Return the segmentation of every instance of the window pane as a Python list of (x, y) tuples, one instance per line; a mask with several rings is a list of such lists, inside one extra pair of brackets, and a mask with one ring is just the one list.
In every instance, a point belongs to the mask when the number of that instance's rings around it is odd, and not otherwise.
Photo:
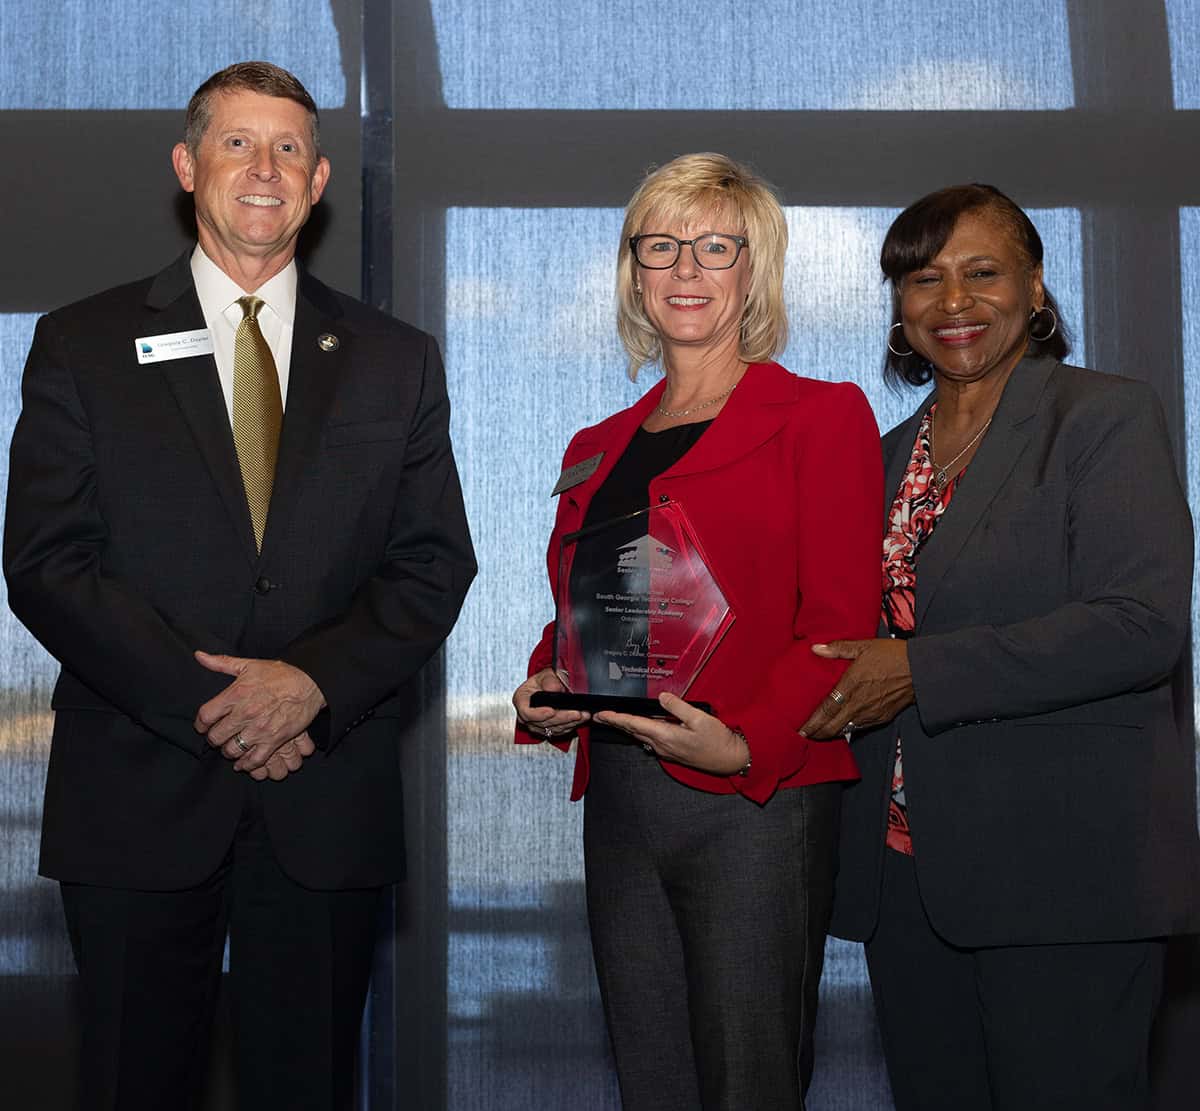
[(0, 13), (0, 109), (134, 109), (183, 108), (199, 84), (215, 70), (238, 60), (268, 58), (299, 76), (320, 108), (342, 107), (346, 96), (340, 41), (329, 0), (261, 0), (251, 5), (238, 0), (177, 0), (167, 6), (157, 0), (141, 0), (115, 5), (98, 18), (95, 0), (3, 0)]
[[(613, 274), (622, 213), (614, 209), (449, 209), (446, 219), (446, 356), (454, 413), (452, 430), (481, 570), (446, 652), (450, 748), (448, 769), (450, 1106), (465, 1109), (500, 1106), (616, 1108), (582, 905), (581, 807), (567, 802), (573, 760), (544, 745), (513, 747), (511, 691), (524, 676), (528, 652), (553, 611), (543, 562), (555, 506), (550, 495), (571, 434), (629, 404), (658, 379), (650, 369), (636, 385), (627, 380), (614, 325)], [(909, 414), (923, 390), (896, 397), (884, 389), (879, 374), (889, 302), (878, 272), (879, 246), (893, 209), (799, 208), (787, 210), (791, 238), (786, 289), (793, 338), (781, 361), (792, 370), (813, 377), (856, 380), (865, 388), (884, 430)], [(840, 1059), (828, 1083), (854, 1081), (856, 1092), (883, 1092), (860, 947), (831, 942), (821, 1024)], [(1045, 240), (1048, 280), (1074, 324), (1079, 325), (1080, 220), (1074, 209), (1031, 212)]]
[(1200, 70), (1197, 66), (1197, 46), (1200, 42), (1200, 0), (1168, 0), (1166, 5), (1172, 65), (1172, 72), (1175, 107), (1183, 109), (1200, 109)]
[[(0, 687), (4, 695), (0, 708), (0, 841), (6, 848), (0, 855), (0, 921), (6, 924), (0, 935), (0, 975), (64, 973), (72, 967), (55, 884), (36, 876), (41, 816), (41, 787), (48, 755), (52, 715), (49, 709), (50, 692), (58, 670), (54, 662), (24, 629), (8, 609), (6, 591), (0, 579)], [(38, 314), (0, 314), (0, 443), (9, 444), (20, 406), (19, 380)], [(8, 487), (8, 451), (0, 452), (0, 499)]]
[(915, 4), (908, 0), (858, 0), (822, 5), (802, 0), (764, 0), (752, 5), (729, 2), (707, 4), (700, 19), (695, 5), (644, 5), (633, 0), (613, 0), (606, 4), (555, 4), (542, 0), (432, 0), (445, 100), (451, 108), (645, 109), (712, 110), (753, 109), (1063, 109), (1073, 107), (1073, 87), (1065, 0), (1012, 0), (1005, 4), (972, 3), (968, 8)]
[[(1181, 209), (1180, 252), (1182, 262), (1181, 283), (1181, 298), (1183, 306), (1184, 388), (1188, 496), (1194, 522), (1200, 521), (1200, 208)], [(1196, 722), (1200, 727), (1200, 561), (1194, 565), (1192, 608), (1192, 648), (1194, 709)], [(1196, 758), (1200, 772), (1200, 749)]]
[(619, 237), (621, 212), (588, 210), (451, 209), (446, 217), (447, 365), (454, 413), (452, 429), (480, 570), (447, 652), (449, 755), (448, 778), (448, 1106), (465, 1111), (497, 1107), (568, 1107), (599, 1111), (617, 1106), (591, 963), (582, 892), (581, 807), (568, 803), (572, 759), (544, 745), (516, 748), (512, 743), (511, 691), (524, 676), (529, 650), (552, 611), (543, 559), (555, 509), (550, 494), (570, 434), (635, 399), (645, 389), (627, 381), (612, 321), (613, 245)]

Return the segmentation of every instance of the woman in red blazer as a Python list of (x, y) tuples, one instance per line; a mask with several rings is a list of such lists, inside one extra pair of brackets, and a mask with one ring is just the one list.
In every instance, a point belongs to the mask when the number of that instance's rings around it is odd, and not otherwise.
[(662, 693), (663, 718), (531, 706), (534, 693), (565, 689), (554, 669), (554, 625), (547, 625), (515, 697), (519, 740), (579, 741), (572, 798), (586, 797), (584, 838), (589, 920), (600, 986), (626, 1111), (648, 1108), (799, 1110), (812, 1068), (812, 1032), (835, 860), (841, 784), (858, 776), (845, 741), (807, 742), (797, 731), (846, 665), (813, 655), (810, 645), (873, 632), (879, 596), (881, 461), (874, 419), (859, 389), (796, 377), (770, 360), (787, 337), (781, 285), (788, 232), (783, 214), (768, 185), (722, 155), (683, 156), (648, 176), (627, 207), (618, 267), (619, 328), (634, 373), (647, 362), (660, 364), (665, 378), (633, 406), (576, 435), (567, 450), (548, 562), (554, 596), (564, 535), (669, 502), (683, 511), (735, 618), (686, 693), (712, 707), (710, 714)]

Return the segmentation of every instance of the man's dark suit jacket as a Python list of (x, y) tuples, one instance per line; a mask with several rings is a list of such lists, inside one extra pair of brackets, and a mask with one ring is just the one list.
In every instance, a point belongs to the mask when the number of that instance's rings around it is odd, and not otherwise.
[(403, 871), (402, 811), (397, 743), (406, 700), (396, 694), (438, 648), (455, 619), (476, 568), (448, 436), (448, 403), (441, 360), (434, 339), (300, 274), (289, 385), (272, 501), (261, 554), (257, 554), (225, 404), (211, 354), (139, 366), (133, 339), (205, 327), (186, 254), (157, 276), (95, 296), (40, 319), (24, 375), (22, 412), (13, 438), (4, 555), (11, 608), (63, 666), (52, 700), (56, 715), (45, 801), (41, 872), (62, 881), (157, 890), (194, 886), (215, 870), (232, 841), (248, 782), (191, 725), (198, 708), (231, 681), (196, 664), (193, 649), (286, 660), (312, 676), (329, 703), (309, 730), (320, 750), (284, 782), (259, 785), (275, 855), (294, 881), (320, 890), (373, 886), (396, 880)]
[[(902, 738), (906, 797), (921, 896), (933, 926), (945, 940), (964, 947), (1129, 939), (1187, 932), (1200, 926), (1200, 851), (1197, 846), (1193, 739), (1175, 726), (1169, 677), (1188, 636), (1193, 534), (1158, 402), (1149, 386), (1040, 359), (1024, 359), (1011, 376), (987, 435), (917, 563), (916, 632), (908, 648), (917, 702), (890, 725), (863, 734), (852, 745), (863, 779), (846, 790), (834, 934), (865, 941), (875, 930), (892, 763), (898, 734)], [(883, 440), (888, 504), (897, 490), (930, 399)]]

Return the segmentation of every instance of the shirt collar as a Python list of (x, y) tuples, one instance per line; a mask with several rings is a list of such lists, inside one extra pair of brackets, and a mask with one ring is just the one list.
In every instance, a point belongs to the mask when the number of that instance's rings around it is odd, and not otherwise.
[[(210, 320), (224, 313), (246, 292), (210, 259), (198, 243), (191, 257), (191, 269), (196, 290), (205, 318)], [(274, 314), (288, 327), (294, 323), (298, 275), (296, 263), (293, 258), (286, 267), (254, 291), (254, 295), (262, 299)]]

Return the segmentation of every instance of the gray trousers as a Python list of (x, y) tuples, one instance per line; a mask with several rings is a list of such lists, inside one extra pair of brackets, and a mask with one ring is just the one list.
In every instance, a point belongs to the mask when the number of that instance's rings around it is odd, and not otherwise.
[(686, 787), (671, 779), (652, 757), (634, 745), (595, 744), (585, 808), (584, 839), (588, 908), (594, 957), (625, 1111), (801, 1111), (812, 1070), (812, 1043), (825, 934), (831, 908), (841, 784), (824, 784), (780, 791), (762, 808), (738, 795), (716, 795)]

